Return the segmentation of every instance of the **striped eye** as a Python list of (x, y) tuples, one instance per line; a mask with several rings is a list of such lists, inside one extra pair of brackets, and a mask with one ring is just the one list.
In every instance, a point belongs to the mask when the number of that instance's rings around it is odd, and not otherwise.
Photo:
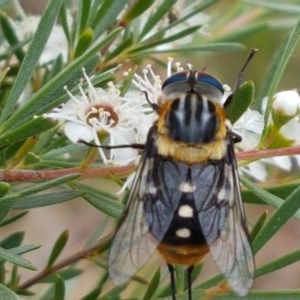
[(197, 83), (201, 85), (205, 84), (206, 85), (213, 87), (217, 89), (223, 94), (224, 92), (223, 86), (219, 80), (218, 80), (214, 77), (204, 72), (201, 72), (194, 74), (197, 75), (196, 82), (197, 82), (196, 85), (197, 87)]
[(177, 73), (173, 75), (166, 79), (162, 86), (162, 90), (165, 95), (168, 96), (175, 93), (186, 93), (193, 92), (208, 97), (214, 101), (216, 101), (223, 97), (224, 91), (222, 83), (214, 77), (204, 72), (189, 71), (187, 72), (183, 72)]

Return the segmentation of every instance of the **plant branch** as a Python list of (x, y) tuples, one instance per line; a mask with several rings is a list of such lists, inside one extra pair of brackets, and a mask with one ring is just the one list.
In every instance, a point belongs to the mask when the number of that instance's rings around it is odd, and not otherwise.
[(89, 248), (82, 250), (66, 258), (60, 262), (48, 268), (46, 268), (36, 275), (30, 279), (21, 284), (17, 287), (17, 290), (23, 290), (28, 288), (37, 283), (44, 278), (58, 271), (63, 268), (68, 266), (82, 259), (91, 257), (97, 255), (106, 249), (110, 243), (114, 233), (110, 233), (98, 241), (97, 242), (97, 243), (93, 245)]
[(62, 169), (54, 170), (19, 170), (15, 169), (7, 170), (0, 170), (0, 181), (10, 182), (21, 181), (31, 181), (48, 180), (58, 178), (67, 175), (75, 174), (80, 173), (83, 177), (87, 178), (92, 177), (106, 177), (111, 175), (115, 176), (119, 178), (123, 178), (127, 176), (136, 168), (132, 164), (125, 166), (110, 166), (90, 168), (78, 168), (80, 167)]
[(274, 149), (262, 150), (254, 150), (239, 152), (235, 153), (238, 161), (243, 160), (249, 160), (265, 158), (272, 157), (290, 155), (295, 155), (300, 154), (300, 144), (296, 146), (289, 147), (283, 148)]

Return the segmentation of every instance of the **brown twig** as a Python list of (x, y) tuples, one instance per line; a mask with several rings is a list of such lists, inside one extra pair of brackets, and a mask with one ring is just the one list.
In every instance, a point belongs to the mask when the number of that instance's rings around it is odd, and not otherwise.
[(236, 153), (237, 160), (249, 160), (265, 158), (280, 156), (291, 155), (295, 155), (300, 154), (300, 144), (296, 146), (276, 149), (260, 150), (254, 150), (239, 152)]
[(91, 257), (100, 253), (105, 249), (107, 248), (110, 243), (113, 236), (113, 234), (111, 233), (101, 239), (95, 244), (89, 248), (80, 251), (68, 257), (54, 265), (49, 268), (47, 268), (43, 270), (39, 273), (23, 283), (20, 284), (17, 289), (22, 290), (26, 289), (30, 287), (44, 278), (58, 271), (63, 268), (68, 266), (82, 259)]
[(109, 166), (105, 167), (85, 168), (70, 168), (54, 170), (19, 170), (15, 169), (7, 170), (0, 170), (0, 181), (10, 182), (21, 181), (33, 181), (48, 180), (58, 178), (63, 176), (72, 174), (79, 173), (85, 178), (96, 177), (100, 177), (115, 176), (119, 178), (123, 178), (127, 176), (136, 168), (132, 164), (125, 166)]

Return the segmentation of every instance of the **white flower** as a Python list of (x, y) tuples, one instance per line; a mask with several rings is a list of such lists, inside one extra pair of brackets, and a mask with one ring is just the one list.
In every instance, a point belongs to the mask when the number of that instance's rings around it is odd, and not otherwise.
[(295, 90), (290, 90), (286, 91), (282, 91), (274, 95), (272, 105), (273, 112), (282, 115), (290, 117), (294, 117), (295, 116), (299, 113), (300, 109), (300, 97), (297, 91)]
[[(39, 60), (40, 64), (46, 64), (51, 62), (56, 59), (58, 55), (62, 54), (63, 60), (65, 63), (67, 61), (68, 53), (68, 43), (62, 27), (62, 26), (58, 25), (54, 25), (44, 49)], [(17, 36), (20, 41), (25, 41), (31, 39), (36, 31), (41, 18), (40, 16), (29, 16), (20, 21), (15, 21), (11, 20), (12, 25)], [(26, 51), (28, 48), (28, 44), (23, 47)], [(7, 48), (7, 46), (3, 45), (5, 46), (1, 48)]]
[[(84, 77), (88, 85), (87, 89), (84, 90), (80, 84), (79, 87), (81, 94), (76, 96), (67, 91), (71, 99), (60, 108), (56, 108), (52, 113), (45, 114), (45, 117), (51, 118), (55, 120), (64, 121), (64, 131), (67, 137), (74, 143), (83, 140), (87, 142), (94, 141), (96, 145), (102, 145), (99, 136), (108, 136), (109, 140), (108, 144), (111, 146), (135, 143), (137, 130), (144, 125), (136, 122), (143, 116), (143, 106), (145, 103), (145, 99), (140, 97), (131, 98), (119, 96), (119, 90), (111, 83), (108, 90), (94, 87), (90, 79), (83, 70)], [(99, 147), (99, 152), (104, 163), (112, 162), (122, 164), (126, 164), (135, 160), (137, 155), (137, 149), (128, 148), (112, 149), (108, 158), (104, 150)]]
[(263, 117), (258, 111), (250, 110), (252, 109), (247, 109), (245, 113), (234, 123), (233, 127), (233, 131), (237, 133), (242, 137), (242, 141), (236, 145), (240, 150), (247, 150), (254, 149), (258, 144), (260, 140), (264, 126), (264, 122)]

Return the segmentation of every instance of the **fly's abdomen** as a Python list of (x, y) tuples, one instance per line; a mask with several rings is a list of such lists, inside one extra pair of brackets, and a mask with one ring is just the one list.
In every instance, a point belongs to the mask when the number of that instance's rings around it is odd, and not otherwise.
[(217, 114), (215, 104), (208, 100), (204, 99), (203, 100), (199, 94), (190, 92), (192, 93), (187, 93), (173, 100), (169, 110), (165, 117), (165, 124), (168, 129), (168, 134), (171, 139), (189, 144), (193, 144), (208, 143), (214, 140), (219, 127), (220, 122)]

